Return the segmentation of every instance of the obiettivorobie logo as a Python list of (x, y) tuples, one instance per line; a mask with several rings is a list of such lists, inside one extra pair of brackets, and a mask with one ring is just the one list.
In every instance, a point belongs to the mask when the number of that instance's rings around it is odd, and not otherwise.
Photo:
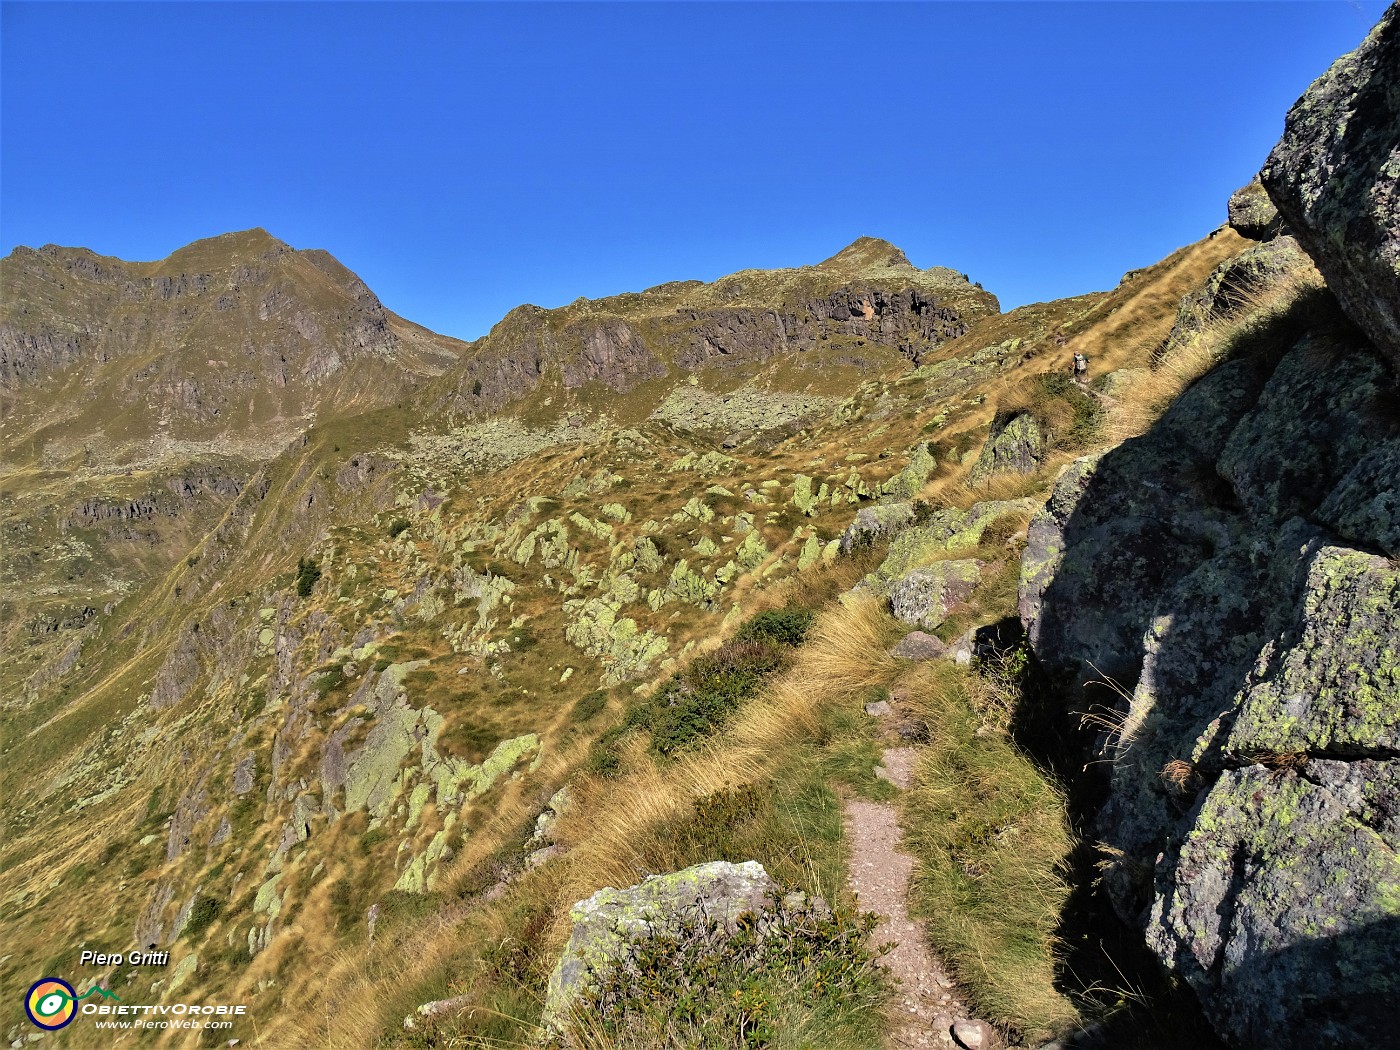
[(34, 983), (26, 994), (25, 1009), (29, 1020), (38, 1027), (47, 1031), (55, 1031), (70, 1024), (77, 1014), (77, 1004), (82, 1000), (95, 996), (121, 1002), (116, 994), (96, 985), (80, 996), (68, 982), (55, 977), (46, 977)]

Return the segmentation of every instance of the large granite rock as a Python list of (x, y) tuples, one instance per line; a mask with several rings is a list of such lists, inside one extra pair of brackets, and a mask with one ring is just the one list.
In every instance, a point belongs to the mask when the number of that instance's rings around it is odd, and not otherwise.
[[(1400, 386), (1375, 349), (1349, 328), (1334, 305), (1280, 330), (1195, 383), (1146, 435), (1069, 466), (1029, 529), (1020, 607), (1036, 656), (1077, 705), (1097, 701), (1108, 730), (1098, 742), (1110, 776), (1097, 834), (1115, 851), (1104, 884), (1122, 918), (1140, 928), (1154, 951), (1196, 989), (1213, 1023), (1231, 1042), (1248, 1047), (1385, 1044), (1389, 999), (1400, 987), (1400, 865), (1400, 570), (1378, 552), (1395, 550), (1400, 492), (1396, 437), (1375, 406), (1400, 403)], [(1110, 678), (1126, 700), (1106, 688), (1086, 695), (1085, 686)]]
[(778, 888), (761, 864), (751, 861), (736, 864), (716, 860), (664, 875), (651, 876), (629, 889), (604, 888), (571, 909), (573, 929), (564, 951), (549, 980), (543, 1023), (547, 1030), (559, 1030), (601, 980), (625, 959), (629, 946), (643, 939), (678, 935), (681, 924), (700, 913), (733, 935), (743, 917), (760, 915), (776, 907)]
[(994, 421), (991, 431), (970, 474), (972, 484), (980, 484), (994, 475), (1004, 473), (1032, 473), (1038, 468), (1045, 452), (1044, 436), (1035, 417), (1030, 412), (1020, 412)]
[(1256, 179), (1230, 195), (1227, 210), (1229, 226), (1242, 236), (1255, 240), (1265, 240), (1277, 232), (1281, 223), (1277, 208), (1269, 198), (1261, 183)]
[(891, 613), (900, 621), (927, 630), (933, 630), (947, 619), (950, 611), (970, 595), (979, 583), (982, 563), (974, 558), (936, 562), (924, 568), (913, 570), (891, 586), (889, 596)]
[(1347, 312), (1396, 366), (1400, 366), (1400, 165), (1400, 5), (1392, 5), (1359, 48), (1337, 60), (1294, 105), (1286, 119), (1284, 135), (1270, 155), (1261, 173), (1262, 182), (1291, 230), (1312, 257)]

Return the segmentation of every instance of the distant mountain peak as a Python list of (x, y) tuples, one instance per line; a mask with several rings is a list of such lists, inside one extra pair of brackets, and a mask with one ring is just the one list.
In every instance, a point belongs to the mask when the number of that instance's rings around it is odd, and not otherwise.
[(816, 266), (821, 269), (914, 268), (903, 251), (889, 242), (879, 238), (862, 236), (836, 254)]

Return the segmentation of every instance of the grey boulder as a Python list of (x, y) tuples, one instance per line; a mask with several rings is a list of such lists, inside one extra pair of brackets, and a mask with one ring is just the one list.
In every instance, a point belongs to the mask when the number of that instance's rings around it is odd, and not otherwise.
[(1287, 114), (1284, 133), (1261, 171), (1261, 181), (1292, 232), (1311, 256), (1347, 313), (1396, 366), (1400, 366), (1400, 173), (1400, 7), (1392, 4), (1359, 48), (1339, 59), (1311, 85)]

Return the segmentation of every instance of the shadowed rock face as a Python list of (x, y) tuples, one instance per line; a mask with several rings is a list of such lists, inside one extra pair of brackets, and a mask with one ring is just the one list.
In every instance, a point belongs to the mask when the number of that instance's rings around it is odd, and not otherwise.
[[(1066, 697), (1083, 705), (1085, 683), (1110, 677), (1131, 694), (1110, 718), (1122, 724), (1104, 748), (1113, 768), (1098, 834), (1123, 855), (1104, 879), (1119, 914), (1144, 930), (1149, 946), (1196, 987), (1221, 1032), (1247, 1046), (1292, 1045), (1295, 1026), (1326, 1011), (1330, 1045), (1365, 1045), (1385, 1034), (1363, 1010), (1351, 1016), (1343, 1005), (1354, 997), (1382, 996), (1400, 965), (1400, 939), (1377, 940), (1374, 931), (1400, 914), (1400, 809), (1400, 571), (1376, 551), (1393, 549), (1400, 474), (1396, 437), (1368, 415), (1377, 400), (1400, 398), (1400, 389), (1375, 350), (1337, 321), (1328, 331), (1315, 326), (1295, 336), (1277, 364), (1266, 354), (1220, 366), (1186, 393), (1151, 432), (1103, 455), (1074, 463), (1030, 527), (1020, 605), (1037, 657), (1066, 684)], [(1361, 937), (1368, 966), (1349, 970), (1336, 947)]]
[[(1192, 984), (1221, 1034), (1246, 1047), (1310, 1045), (1394, 1045), (1383, 1004), (1400, 991), (1400, 739), (1400, 575), (1393, 561), (1400, 535), (1400, 388), (1383, 352), (1349, 321), (1383, 337), (1392, 331), (1385, 316), (1361, 308), (1388, 250), (1379, 240), (1374, 183), (1338, 177), (1294, 215), (1276, 192), (1289, 223), (1336, 221), (1360, 232), (1339, 257), (1332, 241), (1312, 253), (1334, 293), (1304, 294), (1186, 392), (1147, 434), (1070, 466), (1028, 531), (1020, 610), (1037, 657), (1077, 707), (1098, 700), (1114, 727), (1099, 744), (1112, 769), (1097, 834), (1117, 852), (1103, 882), (1115, 906), (1164, 962)], [(1219, 273), (1214, 289), (1185, 304), (1169, 348), (1187, 340), (1198, 319), (1232, 307)], [(1249, 275), (1257, 285), (1285, 277), (1294, 265), (1259, 256), (1292, 243), (1283, 236), (1240, 257), (1269, 263)], [(1352, 123), (1349, 142), (1394, 142), (1395, 122), (1379, 131)], [(1116, 683), (1120, 694), (1084, 692), (1103, 679)], [(1323, 236), (1316, 226), (1300, 238), (1310, 252)], [(1387, 21), (1367, 46), (1391, 39)], [(1356, 56), (1338, 64), (1358, 77)], [(1270, 164), (1290, 155), (1287, 137)], [(1290, 134), (1305, 122), (1294, 109)]]
[(1341, 58), (1307, 90), (1287, 115), (1284, 134), (1261, 172), (1262, 182), (1290, 228), (1332, 286), (1344, 308), (1396, 367), (1400, 367), (1400, 6), (1392, 5), (1359, 49)]
[[(1296, 105), (1261, 177), (1284, 219), (1324, 276), (1336, 300), (1305, 296), (1250, 342), (1250, 349), (1197, 381), (1146, 435), (1071, 466), (1031, 526), (1022, 579), (1021, 612), (1037, 656), (1078, 704), (1095, 678), (1116, 680), (1125, 699), (1102, 694), (1116, 728), (1102, 745), (1113, 770), (1098, 832), (1117, 852), (1104, 883), (1121, 916), (1142, 928), (1149, 947), (1196, 989), (1221, 1034), (1245, 1047), (1395, 1045), (1390, 1005), (1400, 990), (1400, 625), (1400, 436), (1393, 409), (1400, 401), (1394, 367), (1400, 360), (1400, 9), (1393, 6), (1360, 49), (1338, 61)], [(1290, 237), (1276, 237), (1235, 260), (1247, 286), (1266, 284), (1292, 271)], [(1218, 271), (1204, 295), (1185, 301), (1168, 352), (1208, 318), (1230, 310), (1231, 279)], [(1236, 195), (1230, 217), (1255, 230), (1267, 217), (1250, 194)]]

